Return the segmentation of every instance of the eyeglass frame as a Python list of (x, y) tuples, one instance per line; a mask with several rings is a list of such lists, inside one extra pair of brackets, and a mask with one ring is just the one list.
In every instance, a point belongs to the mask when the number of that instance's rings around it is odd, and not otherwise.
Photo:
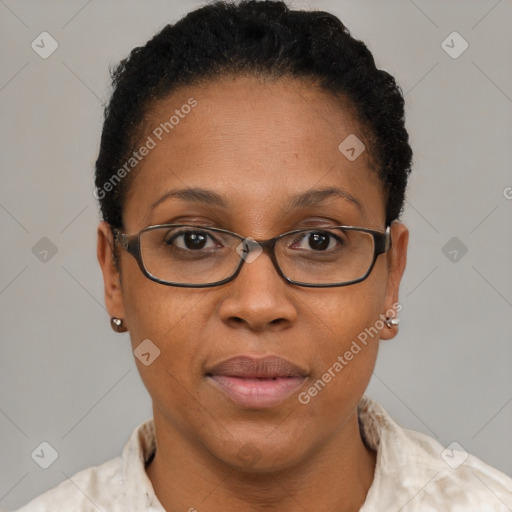
[[(359, 283), (367, 279), (374, 267), (378, 256), (387, 252), (391, 248), (392, 244), (390, 225), (386, 227), (385, 232), (361, 227), (342, 225), (316, 228), (318, 231), (324, 230), (341, 229), (348, 231), (359, 231), (372, 235), (374, 242), (374, 252), (372, 261), (366, 273), (361, 277), (350, 281), (339, 283), (315, 284), (299, 282), (291, 279), (284, 274), (277, 260), (275, 252), (275, 246), (278, 240), (284, 237), (301, 232), (315, 231), (314, 227), (304, 228), (288, 231), (270, 239), (262, 240), (256, 240), (225, 229), (205, 226), (186, 224), (158, 224), (145, 227), (138, 234), (129, 235), (116, 228), (111, 227), (114, 238), (114, 244), (118, 244), (135, 258), (142, 273), (150, 280), (166, 286), (170, 286), (190, 288), (205, 288), (219, 286), (232, 281), (238, 276), (247, 257), (252, 249), (250, 245), (256, 243), (261, 247), (262, 251), (270, 253), (270, 258), (278, 274), (288, 283), (305, 287), (322, 288), (346, 286)], [(140, 237), (144, 232), (152, 230), (172, 227), (189, 227), (197, 229), (203, 229), (228, 234), (240, 239), (244, 249), (237, 267), (233, 274), (229, 277), (213, 283), (197, 284), (176, 283), (162, 280), (151, 274), (144, 265), (140, 244)]]

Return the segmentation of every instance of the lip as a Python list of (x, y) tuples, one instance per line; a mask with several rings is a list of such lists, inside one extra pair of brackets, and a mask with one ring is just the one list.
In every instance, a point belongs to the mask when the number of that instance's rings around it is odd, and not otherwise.
[(249, 356), (238, 356), (226, 360), (208, 370), (205, 374), (215, 386), (240, 406), (248, 408), (268, 408), (277, 405), (295, 393), (302, 385), (308, 375), (307, 371), (281, 357), (269, 356), (262, 358), (256, 358)]

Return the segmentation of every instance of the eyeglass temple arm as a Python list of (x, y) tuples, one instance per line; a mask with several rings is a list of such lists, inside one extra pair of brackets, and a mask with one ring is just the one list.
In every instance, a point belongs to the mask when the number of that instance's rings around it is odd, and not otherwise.
[(382, 234), (381, 233), (376, 242), (377, 247), (376, 248), (378, 254), (385, 253), (392, 247), (391, 228), (389, 224), (386, 228), (385, 233)]
[(119, 230), (113, 227), (114, 244), (118, 244), (124, 249), (131, 254), (137, 258), (139, 253), (139, 237), (136, 235), (130, 237)]

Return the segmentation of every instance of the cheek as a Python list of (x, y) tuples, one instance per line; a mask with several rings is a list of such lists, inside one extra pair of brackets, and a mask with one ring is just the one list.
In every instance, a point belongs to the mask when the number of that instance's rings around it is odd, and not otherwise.
[[(191, 376), (197, 374), (198, 357), (197, 353), (201, 345), (200, 333), (209, 312), (205, 309), (208, 303), (204, 291), (164, 286), (149, 280), (142, 275), (132, 277), (129, 283), (127, 279), (123, 290), (125, 310), (130, 333), (131, 343), (139, 373), (150, 394), (155, 397), (162, 393), (169, 396), (171, 387), (178, 388), (182, 385), (187, 387)], [(140, 351), (146, 355), (149, 351), (150, 356), (141, 357)]]
[[(377, 262), (369, 277), (365, 280), (359, 283), (345, 287), (333, 288), (328, 293), (319, 294), (315, 309), (315, 320), (326, 336), (331, 336), (333, 342), (332, 347), (338, 352), (350, 345), (352, 341), (367, 330), (376, 327), (379, 331), (383, 326), (383, 322), (378, 320), (385, 309), (386, 285), (387, 274), (383, 260)], [(373, 335), (374, 341), (378, 341), (378, 336)]]
[[(363, 376), (368, 368), (372, 367), (377, 353), (380, 335), (380, 331), (384, 325), (383, 321), (379, 319), (380, 308), (375, 307), (372, 303), (367, 303), (366, 298), (362, 297), (358, 300), (354, 297), (350, 304), (345, 304), (336, 310), (332, 310), (328, 324), (328, 329), (324, 329), (325, 336), (317, 341), (318, 351), (322, 353), (322, 371), (328, 371), (338, 360), (344, 368), (335, 367), (339, 373), (343, 372), (350, 381), (357, 379), (359, 375)], [(324, 322), (328, 321), (324, 318)]]
[(314, 319), (319, 334), (315, 339), (315, 359), (317, 371), (312, 377), (310, 385), (299, 399), (301, 403), (316, 402), (315, 407), (327, 409), (322, 414), (331, 412), (338, 414), (340, 403), (347, 403), (354, 399), (353, 407), (369, 383), (375, 364), (378, 352), (380, 332), (384, 326), (382, 318), (385, 290), (380, 284), (379, 272), (376, 272), (374, 277), (370, 276), (366, 281), (338, 291), (328, 298), (321, 298)]
[[(185, 293), (181, 290), (159, 285), (165, 292), (156, 291), (145, 301), (143, 297), (137, 301), (133, 312), (137, 317), (136, 326), (130, 333), (136, 359), (136, 364), (141, 378), (154, 404), (171, 423), (186, 436), (190, 425), (205, 422), (202, 413), (203, 409), (198, 392), (200, 386), (201, 336), (201, 326), (204, 326), (205, 303), (204, 297), (189, 290)], [(143, 346), (141, 340), (150, 339), (158, 349), (153, 348), (158, 355), (151, 364), (147, 365), (137, 358), (137, 345)]]
[(183, 329), (192, 328), (199, 312), (203, 309), (201, 302), (204, 297), (200, 290), (167, 286), (151, 281), (142, 274), (135, 261), (125, 260), (123, 268), (123, 274), (122, 287), (124, 307), (132, 342), (135, 346), (143, 340), (147, 338), (164, 344), (178, 332)]

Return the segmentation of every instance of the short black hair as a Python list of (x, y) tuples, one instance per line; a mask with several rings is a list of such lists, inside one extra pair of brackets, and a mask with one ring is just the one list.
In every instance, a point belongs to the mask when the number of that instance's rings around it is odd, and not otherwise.
[(283, 1), (242, 0), (238, 2), (217, 1), (193, 11), (173, 25), (167, 25), (142, 47), (137, 47), (111, 72), (113, 92), (106, 109), (100, 147), (96, 165), (95, 185), (103, 219), (114, 228), (123, 229), (122, 210), (132, 175), (113, 182), (112, 177), (125, 165), (137, 143), (146, 115), (153, 104), (180, 88), (231, 74), (248, 74), (311, 80), (350, 105), (357, 121), (369, 134), (370, 146), (368, 152), (375, 165), (386, 199), (386, 225), (399, 218), (402, 212), (408, 177), (411, 170), (412, 152), (405, 127), (404, 100), (400, 87), (389, 73), (376, 67), (373, 56), (364, 43), (355, 39), (339, 19), (328, 12), (291, 10)]

